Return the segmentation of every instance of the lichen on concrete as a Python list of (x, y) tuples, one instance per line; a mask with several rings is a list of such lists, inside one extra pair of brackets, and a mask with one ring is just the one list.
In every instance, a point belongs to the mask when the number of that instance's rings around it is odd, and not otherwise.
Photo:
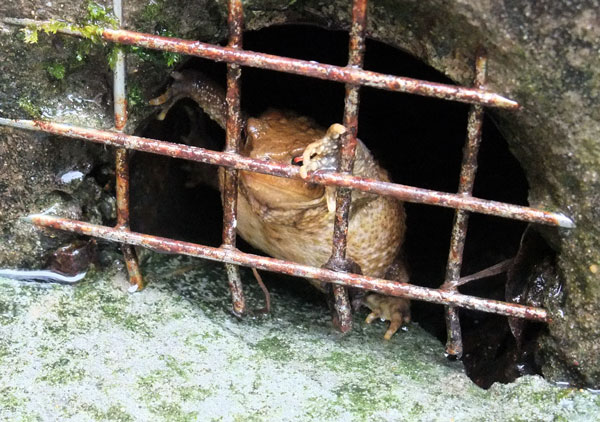
[[(481, 45), (489, 52), (488, 88), (518, 100), (523, 107), (517, 112), (493, 112), (493, 116), (525, 170), (530, 187), (530, 205), (567, 214), (578, 224), (576, 230), (548, 230), (543, 233), (558, 253), (558, 271), (564, 283), (563, 293), (551, 307), (554, 320), (541, 344), (542, 372), (555, 380), (568, 380), (591, 386), (600, 386), (600, 325), (597, 321), (600, 299), (600, 258), (598, 221), (600, 205), (599, 95), (600, 85), (598, 5), (596, 0), (540, 2), (535, 3), (511, 0), (493, 2), (451, 1), (406, 1), (383, 0), (370, 2), (368, 35), (413, 54), (461, 84), (471, 84), (474, 51)], [(72, 190), (57, 182), (62, 172), (75, 169), (86, 174), (113, 158), (102, 148), (1, 128), (0, 161), (0, 266), (40, 266), (50, 250), (69, 238), (64, 234), (43, 234), (18, 218), (54, 206), (63, 216), (79, 218), (87, 211), (94, 221), (106, 220), (109, 199), (90, 176), (80, 190)], [(0, 47), (4, 53), (0, 66), (0, 115), (16, 118), (40, 117), (105, 129), (112, 126), (110, 73), (106, 48), (69, 37), (40, 35), (37, 45), (24, 44), (20, 29), (0, 23)], [(188, 7), (188, 2), (146, 1), (129, 0), (125, 12), (126, 28), (211, 42), (222, 40), (226, 37), (226, 2), (205, 0)], [(335, 29), (349, 29), (350, 5), (346, 0), (330, 1), (254, 0), (245, 2), (246, 29), (252, 30), (283, 23), (309, 23)], [(173, 57), (131, 49), (128, 60), (131, 114), (129, 130), (150, 113), (143, 99), (152, 98), (167, 77)], [(78, 21), (88, 13), (87, 2), (71, 1), (20, 0), (0, 3), (0, 16)], [(99, 204), (89, 200), (98, 194), (101, 199)]]
[[(279, 285), (272, 286), (273, 314), (263, 318), (239, 320), (229, 312), (231, 306), (225, 273), (220, 264), (183, 257), (149, 254), (144, 261), (143, 269), (149, 284), (145, 290), (130, 295), (122, 264), (117, 261), (110, 272), (91, 272), (83, 282), (74, 286), (49, 285), (0, 280), (0, 363), (0, 413), (3, 420), (126, 421), (245, 421), (404, 420), (408, 421), (439, 420), (489, 421), (493, 420), (594, 421), (600, 410), (600, 397), (584, 390), (557, 387), (536, 376), (527, 376), (510, 385), (495, 385), (488, 391), (478, 388), (466, 377), (460, 363), (444, 358), (443, 345), (414, 324), (388, 342), (383, 340), (384, 324), (365, 325), (364, 312), (355, 319), (356, 329), (344, 337), (332, 328), (328, 308)], [(243, 271), (246, 292), (253, 307), (262, 306), (262, 296), (249, 271)]]

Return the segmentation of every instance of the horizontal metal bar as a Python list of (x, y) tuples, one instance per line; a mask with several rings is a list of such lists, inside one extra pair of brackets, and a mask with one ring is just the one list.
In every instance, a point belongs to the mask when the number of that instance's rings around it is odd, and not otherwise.
[(313, 172), (303, 179), (300, 175), (298, 166), (289, 165), (253, 159), (233, 153), (219, 152), (191, 146), (166, 142), (119, 133), (50, 122), (0, 118), (0, 124), (22, 129), (41, 131), (113, 146), (126, 148), (194, 161), (283, 177), (302, 179), (308, 182), (345, 187), (381, 195), (394, 197), (403, 201), (459, 209), (529, 222), (571, 228), (575, 227), (574, 222), (563, 214), (544, 211), (526, 207), (480, 199), (469, 196), (441, 192), (331, 172)]
[(165, 238), (137, 233), (129, 231), (46, 215), (33, 215), (24, 219), (36, 225), (73, 232), (83, 235), (96, 237), (111, 241), (144, 247), (155, 251), (187, 255), (222, 262), (252, 267), (259, 269), (306, 278), (317, 279), (337, 284), (368, 290), (390, 296), (395, 296), (460, 307), (480, 311), (550, 323), (550, 318), (546, 310), (538, 308), (464, 295), (456, 292), (422, 287), (400, 282), (329, 270), (247, 253), (231, 248), (216, 248)]
[[(154, 35), (119, 29), (104, 28), (101, 35), (104, 40), (124, 44), (189, 55), (246, 66), (296, 74), (344, 83), (357, 84), (388, 90), (488, 106), (509, 109), (519, 109), (519, 103), (485, 90), (424, 81), (410, 78), (383, 74), (351, 67), (343, 67), (249, 51), (209, 44), (196, 41)], [(3, 18), (4, 23), (25, 26), (31, 25), (40, 27), (51, 22), (29, 19)], [(57, 29), (60, 32), (81, 37), (76, 26), (67, 24), (68, 27)]]

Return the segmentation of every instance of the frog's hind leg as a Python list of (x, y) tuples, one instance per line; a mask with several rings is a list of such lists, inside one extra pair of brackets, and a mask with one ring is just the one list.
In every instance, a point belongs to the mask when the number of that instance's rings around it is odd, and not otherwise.
[(207, 115), (224, 129), (226, 125), (227, 108), (225, 98), (225, 93), (224, 89), (201, 72), (194, 70), (187, 69), (180, 72), (174, 71), (171, 75), (174, 80), (167, 90), (161, 95), (149, 101), (150, 105), (161, 106), (161, 111), (157, 117), (160, 120), (164, 119), (170, 108), (179, 100), (185, 98), (189, 98), (196, 102), (199, 106)]
[[(184, 93), (179, 89), (177, 87), (175, 83), (174, 83), (161, 95), (148, 101), (148, 104), (154, 106), (161, 106), (160, 111), (156, 118), (156, 119), (160, 121), (164, 120), (168, 112), (175, 103), (179, 100), (185, 97)], [(175, 81), (180, 81), (184, 78), (181, 73), (174, 71), (171, 75)]]

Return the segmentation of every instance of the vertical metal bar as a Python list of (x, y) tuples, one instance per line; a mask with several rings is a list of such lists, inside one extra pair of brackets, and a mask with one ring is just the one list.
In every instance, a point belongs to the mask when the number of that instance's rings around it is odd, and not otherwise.
[[(240, 149), (242, 124), (240, 100), (241, 76), (241, 67), (236, 64), (227, 64), (227, 87), (226, 100), (227, 110), (226, 133), (226, 142), (225, 151), (238, 153)], [(224, 171), (223, 186), (223, 243), (222, 247), (235, 249), (236, 243), (238, 180), (238, 170), (227, 167)], [(229, 30), (229, 47), (237, 49), (242, 48), (243, 10), (241, 0), (229, 0), (228, 26)], [(244, 315), (246, 308), (238, 266), (231, 264), (225, 264), (230, 290), (232, 295), (233, 311), (236, 315)]]
[[(350, 267), (346, 257), (349, 210), (351, 202), (351, 190), (346, 188), (338, 188), (336, 194), (336, 210), (334, 224), (332, 254), (326, 266), (331, 269), (338, 271), (348, 271)], [(351, 173), (353, 168), (355, 151), (357, 142), (356, 138), (358, 127), (359, 93), (360, 85), (346, 84), (346, 91), (343, 123), (347, 130), (342, 143), (339, 172)], [(367, 8), (367, 0), (354, 0), (352, 10), (352, 25), (350, 33), (348, 67), (362, 68), (364, 56)], [(333, 284), (334, 303), (337, 314), (339, 328), (343, 333), (352, 328), (352, 318), (347, 289), (341, 285)]]
[[(484, 112), (482, 105), (472, 105), (469, 113), (467, 131), (467, 141), (463, 153), (458, 193), (465, 196), (471, 196), (477, 168), (477, 156), (481, 140)], [(451, 290), (456, 290), (461, 271), (464, 246), (467, 232), (469, 212), (456, 209), (445, 279), (442, 289)], [(457, 307), (446, 307), (447, 340), (446, 347), (446, 353), (461, 358), (463, 351), (461, 330)], [(487, 58), (484, 52), (480, 50), (477, 54), (475, 70), (475, 79), (474, 83), (476, 88), (481, 88), (485, 82)]]
[[(116, 149), (116, 158), (115, 162), (116, 174), (117, 229), (129, 230), (130, 209), (129, 198), (129, 154), (127, 149), (123, 148)], [(127, 106), (125, 82), (126, 73), (125, 62), (125, 55), (123, 51), (120, 47), (116, 46), (117, 52), (115, 66), (113, 73), (113, 88), (114, 110), (115, 130), (119, 132), (123, 132), (127, 121)], [(128, 271), (130, 283), (136, 286), (136, 290), (143, 289), (143, 280), (134, 248), (130, 245), (122, 245), (122, 251)], [(122, 0), (113, 0), (113, 5), (114, 13), (120, 25), (122, 21)]]

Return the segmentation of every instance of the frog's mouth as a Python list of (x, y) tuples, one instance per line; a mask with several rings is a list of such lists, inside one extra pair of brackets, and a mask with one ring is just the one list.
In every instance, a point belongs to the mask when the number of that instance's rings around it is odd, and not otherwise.
[(257, 173), (241, 171), (240, 175), (244, 188), (257, 200), (270, 208), (302, 209), (316, 206), (324, 201), (325, 191), (324, 186), (305, 182), (301, 180), (284, 178)]

